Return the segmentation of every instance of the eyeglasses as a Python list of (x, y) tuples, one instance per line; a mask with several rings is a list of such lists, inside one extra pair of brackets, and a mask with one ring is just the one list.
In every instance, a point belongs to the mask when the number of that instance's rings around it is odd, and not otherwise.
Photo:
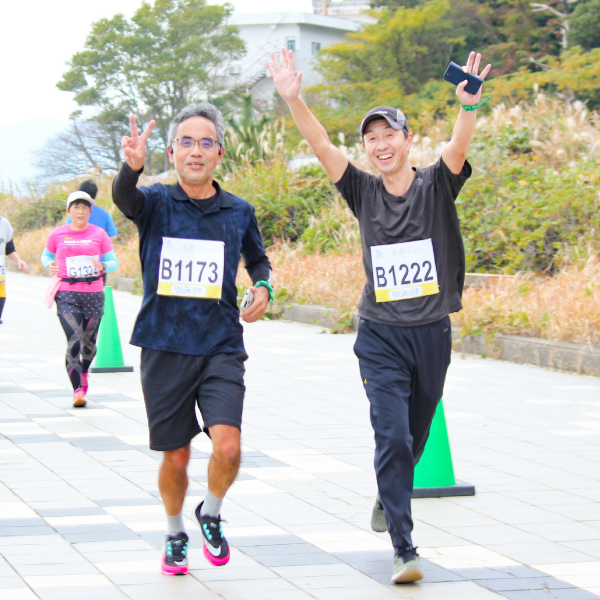
[(213, 139), (209, 138), (203, 138), (199, 140), (195, 140), (189, 137), (184, 137), (173, 140), (178, 143), (179, 147), (183, 149), (193, 149), (197, 143), (200, 150), (210, 150), (214, 149), (217, 144), (221, 148), (221, 144), (217, 141)]

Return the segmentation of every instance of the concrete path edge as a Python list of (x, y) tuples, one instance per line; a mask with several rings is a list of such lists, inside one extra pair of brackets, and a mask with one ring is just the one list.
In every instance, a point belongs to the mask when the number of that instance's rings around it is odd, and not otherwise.
[[(452, 334), (455, 351), (523, 364), (528, 364), (551, 369), (588, 375), (600, 376), (600, 348), (522, 336), (498, 334), (492, 335), (484, 334), (461, 337), (459, 328), (453, 327)], [(276, 305), (270, 313), (271, 318), (282, 319), (321, 326), (325, 328), (334, 328), (338, 322), (337, 315), (333, 309), (315, 305), (290, 303), (283, 305)], [(116, 277), (116, 289), (130, 292), (134, 290), (135, 279)], [(358, 326), (358, 318), (355, 313), (351, 318), (352, 327), (355, 331)]]

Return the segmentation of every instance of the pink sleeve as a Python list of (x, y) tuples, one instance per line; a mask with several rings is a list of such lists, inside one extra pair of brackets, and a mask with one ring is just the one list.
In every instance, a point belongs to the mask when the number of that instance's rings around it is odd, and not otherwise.
[(52, 230), (48, 237), (47, 243), (46, 244), (46, 248), (50, 253), (55, 254), (56, 254), (56, 229)]

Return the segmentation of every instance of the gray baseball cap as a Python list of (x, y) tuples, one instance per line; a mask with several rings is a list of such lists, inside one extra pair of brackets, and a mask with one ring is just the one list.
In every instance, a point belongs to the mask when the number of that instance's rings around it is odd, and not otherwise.
[(383, 118), (388, 122), (391, 127), (397, 130), (403, 130), (407, 135), (409, 132), (407, 121), (405, 114), (399, 109), (386, 106), (379, 106), (368, 111), (361, 122), (360, 128), (361, 136), (363, 136), (366, 128), (369, 123), (375, 120)]

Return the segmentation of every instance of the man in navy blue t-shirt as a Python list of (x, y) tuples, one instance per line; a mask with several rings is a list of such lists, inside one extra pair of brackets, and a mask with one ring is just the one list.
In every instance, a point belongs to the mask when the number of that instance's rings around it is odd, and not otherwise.
[[(235, 479), (240, 463), (240, 435), (244, 392), (244, 362), (247, 358), (243, 342), (235, 280), (241, 255), (253, 283), (254, 302), (240, 316), (249, 324), (262, 317), (272, 296), (270, 263), (265, 253), (253, 208), (248, 202), (222, 189), (213, 176), (224, 155), (224, 122), (220, 111), (208, 102), (184, 108), (173, 120), (168, 130), (168, 154), (179, 179), (174, 185), (155, 184), (149, 187), (136, 187), (144, 165), (146, 143), (154, 125), (154, 120), (140, 136), (134, 118), (130, 116), (131, 136), (124, 136), (122, 143), (125, 162), (113, 185), (113, 200), (124, 215), (135, 223), (139, 231), (144, 297), (133, 331), (132, 344), (142, 347), (141, 376), (150, 432), (150, 448), (165, 452), (159, 474), (159, 487), (167, 515), (167, 533), (163, 555), (162, 573), (175, 575), (187, 573), (187, 537), (182, 517), (182, 509), (188, 483), (187, 468), (190, 459), (192, 438), (204, 429), (212, 440), (213, 450), (208, 466), (208, 492), (193, 514), (202, 531), (204, 555), (214, 565), (225, 565), (230, 558), (229, 546), (222, 532), (220, 513), (225, 494)], [(199, 425), (195, 413), (196, 403), (202, 415), (203, 427)]]

